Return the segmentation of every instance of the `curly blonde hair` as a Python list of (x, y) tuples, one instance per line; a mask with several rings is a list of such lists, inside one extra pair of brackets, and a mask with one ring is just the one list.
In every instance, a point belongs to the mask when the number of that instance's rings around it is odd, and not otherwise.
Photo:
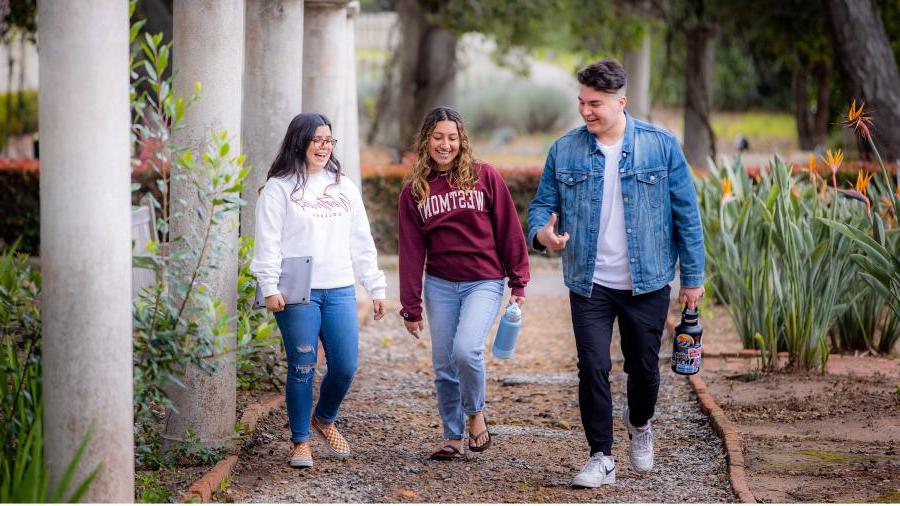
[(412, 197), (420, 203), (428, 199), (430, 192), (428, 179), (433, 173), (437, 172), (437, 168), (428, 151), (429, 141), (439, 121), (452, 121), (456, 123), (459, 134), (460, 145), (458, 155), (454, 160), (449, 174), (451, 187), (458, 190), (473, 190), (476, 184), (479, 176), (475, 166), (475, 162), (468, 136), (459, 113), (450, 107), (436, 107), (425, 118), (417, 138), (416, 161), (410, 172), (405, 178), (405, 182), (409, 187)]

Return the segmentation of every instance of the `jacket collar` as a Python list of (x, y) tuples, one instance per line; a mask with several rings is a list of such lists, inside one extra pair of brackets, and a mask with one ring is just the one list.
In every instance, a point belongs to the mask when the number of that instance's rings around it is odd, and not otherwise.
[[(635, 119), (625, 110), (626, 123), (622, 148), (623, 153), (631, 154), (633, 153), (635, 125)], [(593, 147), (591, 151), (592, 153), (600, 150), (596, 136), (595, 136), (587, 130), (586, 126), (583, 126), (583, 131), (586, 136)]]

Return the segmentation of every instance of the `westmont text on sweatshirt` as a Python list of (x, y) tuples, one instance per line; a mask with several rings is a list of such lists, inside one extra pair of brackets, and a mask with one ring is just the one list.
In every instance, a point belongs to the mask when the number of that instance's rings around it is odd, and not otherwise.
[(407, 184), (402, 190), (399, 199), (399, 254), (401, 314), (407, 321), (420, 321), (422, 311), (422, 284), (423, 268), (429, 275), (455, 282), (509, 278), (508, 284), (514, 295), (523, 296), (530, 277), (526, 242), (513, 200), (501, 176), (491, 165), (478, 162), (475, 167), (479, 175), (475, 188), (467, 191), (453, 189), (447, 175), (435, 174), (429, 179), (430, 193), (426, 202), (416, 202)]

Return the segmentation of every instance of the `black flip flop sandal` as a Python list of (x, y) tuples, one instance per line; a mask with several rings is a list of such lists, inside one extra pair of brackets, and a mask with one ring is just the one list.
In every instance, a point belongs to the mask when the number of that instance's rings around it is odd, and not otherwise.
[[(492, 437), (489, 431), (486, 417), (484, 417), (485, 430), (478, 434), (473, 436), (470, 432), (468, 446), (470, 451), (477, 452), (482, 452), (486, 450), (491, 447), (492, 441)], [(473, 441), (476, 441), (481, 438), (484, 434), (488, 434), (488, 439), (482, 445), (478, 446), (473, 446)]]
[(438, 450), (430, 455), (429, 459), (439, 461), (451, 461), (465, 458), (463, 451), (450, 444), (446, 444)]

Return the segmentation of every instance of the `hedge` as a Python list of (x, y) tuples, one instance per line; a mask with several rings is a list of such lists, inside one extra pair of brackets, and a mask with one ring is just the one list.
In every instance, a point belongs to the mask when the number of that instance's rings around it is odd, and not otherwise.
[(11, 244), (18, 238), (22, 238), (18, 250), (33, 255), (37, 255), (39, 251), (40, 225), (39, 217), (40, 213), (39, 198), (39, 165), (37, 160), (16, 160), (0, 159), (0, 208), (0, 250)]
[[(21, 250), (30, 254), (39, 254), (39, 164), (37, 160), (0, 160), (0, 249), (22, 237)], [(387, 254), (397, 253), (397, 202), (403, 179), (408, 169), (407, 165), (388, 165), (384, 166), (362, 166), (362, 193), (372, 230), (379, 252)], [(499, 168), (500, 172), (509, 188), (525, 232), (527, 209), (534, 196), (541, 173), (542, 167), (523, 167), (519, 168)], [(856, 179), (858, 170), (876, 171), (875, 163), (852, 161), (845, 162), (837, 176), (840, 187), (851, 187)], [(140, 185), (140, 190), (134, 193), (132, 200), (135, 204), (143, 193), (156, 190), (155, 174), (143, 164), (139, 163), (132, 176), (132, 181)], [(747, 172), (757, 172), (760, 168), (750, 167)], [(830, 173), (822, 172), (826, 179), (830, 181)], [(796, 166), (794, 171), (800, 171), (804, 167)]]
[[(380, 253), (393, 254), (397, 252), (397, 243), (398, 231), (397, 216), (398, 198), (408, 167), (401, 165), (392, 165), (379, 167), (363, 167), (362, 184), (362, 194), (377, 248)], [(504, 169), (500, 170), (512, 195), (525, 233), (527, 208), (534, 196), (541, 173), (541, 168)]]

